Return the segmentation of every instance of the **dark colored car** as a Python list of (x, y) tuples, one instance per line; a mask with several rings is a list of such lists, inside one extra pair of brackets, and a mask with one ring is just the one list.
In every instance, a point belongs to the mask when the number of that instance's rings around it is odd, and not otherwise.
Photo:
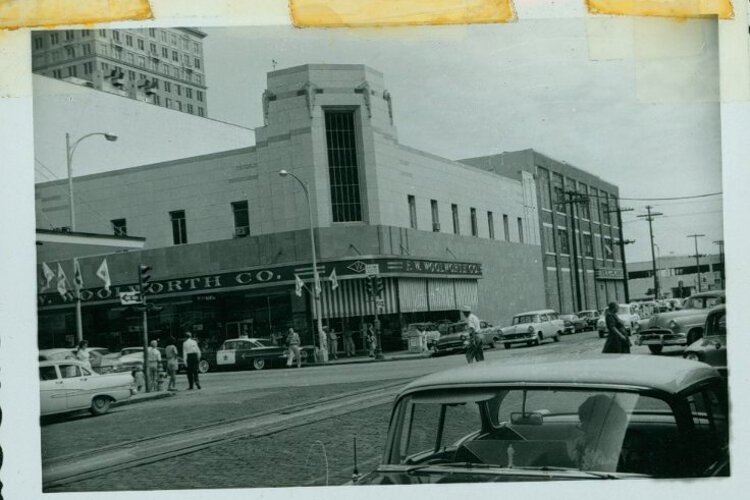
[[(440, 331), (440, 336), (434, 344), (433, 351), (433, 356), (448, 354), (459, 352), (464, 353), (469, 339), (469, 334), (466, 328), (466, 322), (456, 322), (458, 323), (445, 324), (439, 325)], [(494, 348), (495, 344), (494, 331), (492, 325), (480, 319), (480, 334), (483, 341), (483, 348)]]
[(354, 485), (369, 485), (570, 480), (609, 480), (625, 478), (685, 478), (729, 476), (729, 419), (726, 382), (715, 369), (705, 364), (676, 358), (624, 355), (596, 356), (571, 359), (547, 359), (529, 363), (527, 359), (506, 359), (444, 371), (417, 379), (401, 390), (394, 403), (382, 461), (373, 472), (354, 478)]
[(727, 354), (726, 305), (721, 305), (712, 309), (707, 316), (705, 325), (703, 338), (690, 345), (685, 351), (683, 355), (686, 359), (703, 362), (715, 367), (721, 373), (725, 376), (728, 376), (727, 361)]
[(558, 317), (563, 320), (564, 324), (564, 333), (568, 334), (581, 332), (586, 330), (587, 325), (586, 321), (575, 314), (563, 314)]
[[(218, 369), (250, 369), (261, 370), (265, 368), (283, 366), (287, 360), (287, 350), (285, 346), (275, 345), (270, 339), (241, 337), (239, 338), (226, 340), (216, 353), (216, 364)], [(302, 364), (306, 363), (309, 354), (307, 349), (301, 349)]]
[(578, 312), (577, 316), (585, 321), (587, 329), (596, 329), (598, 319), (601, 315), (600, 311), (596, 310), (584, 310)]

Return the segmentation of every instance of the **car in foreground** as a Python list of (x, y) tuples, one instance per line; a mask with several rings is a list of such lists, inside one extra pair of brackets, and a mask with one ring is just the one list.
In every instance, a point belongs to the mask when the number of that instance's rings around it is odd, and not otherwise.
[(585, 319), (580, 318), (577, 314), (563, 314), (558, 317), (564, 322), (564, 334), (570, 334), (577, 333), (585, 331), (587, 327), (587, 323)]
[[(640, 317), (638, 313), (638, 306), (634, 304), (619, 304), (618, 307), (617, 315), (620, 320), (629, 334), (634, 334), (638, 332), (640, 328)], [(608, 333), (605, 320), (606, 308), (600, 317), (597, 321), (597, 328), (600, 339), (606, 337)]]
[(704, 328), (704, 337), (689, 346), (682, 355), (687, 359), (704, 362), (714, 367), (726, 377), (728, 374), (727, 362), (726, 313), (726, 305), (721, 305), (711, 309), (707, 317)]
[(510, 349), (513, 344), (520, 343), (524, 343), (529, 346), (534, 345), (539, 345), (544, 339), (551, 339), (555, 342), (559, 342), (560, 338), (564, 331), (565, 326), (563, 320), (559, 319), (557, 312), (553, 310), (539, 310), (522, 313), (515, 315), (510, 326), (502, 328), (497, 341), (503, 343), (505, 349)]
[[(251, 369), (260, 370), (267, 368), (279, 367), (285, 365), (287, 361), (288, 350), (283, 346), (275, 345), (270, 339), (242, 337), (238, 338), (225, 340), (216, 353), (216, 365), (219, 370), (236, 369)], [(309, 354), (307, 349), (301, 349), (302, 364), (306, 364)]]
[(724, 303), (725, 297), (724, 291), (712, 291), (697, 293), (686, 299), (681, 310), (656, 314), (651, 317), (636, 339), (636, 343), (640, 345), (646, 345), (653, 354), (660, 354), (665, 346), (683, 346), (687, 347), (703, 337), (703, 331), (706, 319), (711, 308)]
[(89, 370), (80, 362), (68, 359), (51, 361), (43, 361), (39, 363), (40, 388), (40, 407), (42, 416), (71, 412), (88, 409), (93, 415), (102, 415), (108, 411), (112, 402), (129, 399), (135, 391), (133, 378), (129, 373), (101, 375)]
[(729, 475), (727, 391), (725, 381), (711, 366), (678, 358), (658, 359), (648, 356), (620, 355), (598, 355), (568, 360), (541, 358), (532, 363), (518, 359), (491, 361), (431, 374), (408, 384), (395, 399), (381, 464), (373, 471), (353, 479), (355, 485), (369, 485), (644, 478), (687, 478)]

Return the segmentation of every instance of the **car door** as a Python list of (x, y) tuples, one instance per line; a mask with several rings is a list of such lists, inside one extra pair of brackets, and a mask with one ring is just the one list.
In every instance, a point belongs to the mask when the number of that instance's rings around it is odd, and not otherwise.
[(90, 387), (88, 381), (90, 374), (88, 371), (76, 364), (60, 363), (59, 368), (63, 383), (66, 395), (67, 409), (72, 410), (87, 408), (90, 406)]
[(39, 367), (40, 387), (40, 410), (42, 415), (56, 413), (65, 411), (67, 407), (65, 385), (64, 379), (62, 379), (56, 366), (43, 366)]

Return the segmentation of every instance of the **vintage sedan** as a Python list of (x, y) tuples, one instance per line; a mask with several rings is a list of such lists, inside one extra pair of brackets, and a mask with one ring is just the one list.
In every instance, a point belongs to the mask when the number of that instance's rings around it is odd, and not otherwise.
[(581, 318), (575, 314), (563, 314), (558, 317), (564, 322), (564, 334), (571, 334), (580, 332), (585, 331), (587, 327), (587, 323), (585, 319)]
[(41, 416), (88, 409), (93, 415), (102, 415), (108, 411), (112, 402), (129, 399), (135, 391), (134, 382), (131, 374), (111, 374), (101, 375), (89, 370), (80, 362), (67, 359), (52, 361), (39, 362)]
[(681, 310), (657, 314), (652, 316), (636, 340), (636, 344), (648, 346), (651, 352), (655, 354), (660, 354), (665, 346), (687, 346), (702, 338), (706, 318), (710, 309), (720, 304), (724, 303), (725, 297), (724, 291), (709, 291), (695, 294), (686, 299)]
[(595, 329), (599, 318), (602, 314), (597, 310), (582, 310), (577, 313), (577, 316), (585, 321), (586, 325), (586, 329)]
[[(216, 363), (218, 369), (250, 369), (261, 370), (265, 368), (283, 366), (287, 360), (287, 349), (283, 346), (274, 345), (270, 339), (241, 337), (226, 340), (216, 353)], [(308, 355), (307, 349), (301, 349), (302, 364), (306, 362)]]
[(395, 400), (382, 462), (374, 471), (354, 478), (354, 485), (369, 485), (644, 478), (687, 478), (729, 475), (727, 391), (725, 381), (711, 366), (677, 358), (665, 359), (628, 355), (598, 355), (571, 360), (537, 359), (490, 361), (428, 375), (405, 386)]
[[(464, 353), (468, 344), (470, 335), (466, 329), (466, 322), (463, 321), (451, 324), (444, 324), (440, 326), (441, 331), (439, 337), (432, 347), (432, 356), (438, 356), (444, 354), (449, 354), (459, 352)], [(483, 344), (483, 349), (494, 348), (497, 336), (497, 330), (490, 324), (483, 320), (480, 320), (480, 333)]]
[(704, 328), (704, 334), (703, 338), (688, 346), (683, 355), (687, 359), (704, 362), (714, 367), (726, 377), (728, 373), (727, 364), (726, 308), (723, 304), (712, 309), (707, 316)]
[(544, 339), (551, 339), (555, 342), (559, 342), (560, 338), (564, 331), (565, 326), (563, 320), (559, 319), (558, 314), (553, 310), (541, 310), (522, 313), (513, 317), (511, 326), (502, 328), (497, 341), (503, 343), (505, 349), (510, 349), (512, 344), (517, 343), (524, 343), (528, 345), (539, 345)]

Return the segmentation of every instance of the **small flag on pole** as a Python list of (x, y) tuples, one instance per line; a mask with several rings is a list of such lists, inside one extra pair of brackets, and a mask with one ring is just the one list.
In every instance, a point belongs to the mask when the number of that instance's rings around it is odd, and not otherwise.
[(304, 283), (300, 278), (299, 276), (295, 274), (295, 291), (296, 295), (301, 297), (302, 295), (302, 291), (304, 284)]
[(99, 277), (104, 283), (104, 289), (108, 292), (110, 291), (111, 281), (108, 268), (107, 262), (105, 257), (102, 263), (99, 267), (96, 273), (97, 277)]
[(67, 298), (69, 291), (69, 286), (67, 278), (60, 264), (58, 262), (57, 271), (57, 291), (63, 298)]
[(329, 276), (329, 279), (331, 283), (331, 289), (334, 290), (338, 288), (338, 282), (337, 278), (336, 271), (334, 268)]
[(80, 293), (80, 292), (83, 287), (83, 282), (82, 275), (78, 259), (74, 257), (74, 282), (76, 289), (76, 291)]
[(42, 264), (42, 268), (45, 281), (43, 288), (43, 290), (47, 290), (50, 287), (51, 283), (55, 278), (55, 273), (47, 264), (43, 262)]

